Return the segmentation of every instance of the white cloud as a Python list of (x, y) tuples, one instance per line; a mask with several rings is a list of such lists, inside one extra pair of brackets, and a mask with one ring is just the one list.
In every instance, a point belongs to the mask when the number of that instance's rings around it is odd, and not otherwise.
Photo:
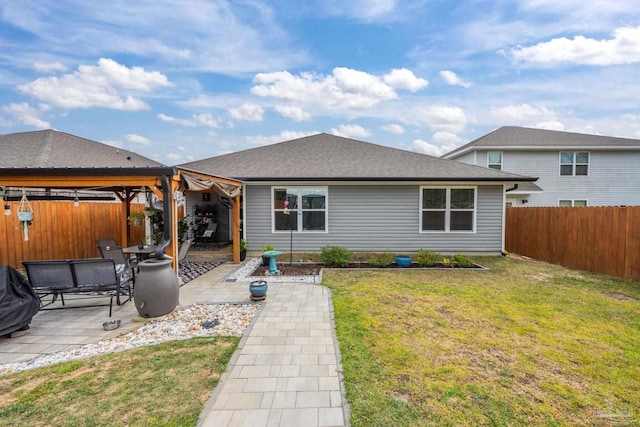
[(405, 68), (400, 69), (393, 69), (390, 73), (383, 76), (383, 81), (393, 88), (400, 89), (405, 89), (414, 92), (424, 88), (428, 86), (428, 81), (424, 79), (416, 77), (411, 71)]
[(458, 76), (455, 72), (448, 70), (440, 70), (440, 76), (444, 79), (447, 84), (461, 86), (467, 88), (471, 87), (471, 83), (465, 81)]
[(247, 141), (252, 145), (263, 146), (285, 141), (296, 139), (319, 133), (314, 131), (309, 132), (289, 131), (284, 131), (277, 135), (267, 136), (263, 136), (259, 135), (257, 136), (247, 137)]
[(421, 139), (417, 139), (412, 142), (411, 147), (411, 151), (423, 154), (439, 157), (451, 151), (456, 148), (456, 144), (449, 144), (439, 145), (433, 144)]
[(66, 109), (100, 107), (122, 110), (140, 110), (149, 108), (145, 102), (133, 96), (129, 92), (149, 92), (156, 87), (170, 85), (165, 75), (158, 72), (148, 72), (140, 67), (128, 68), (110, 59), (101, 58), (96, 66), (80, 65), (74, 73), (65, 75), (61, 77), (51, 77), (41, 78), (18, 87), (20, 91), (57, 106)]
[(330, 132), (334, 135), (349, 138), (364, 138), (370, 136), (371, 132), (362, 127), (358, 125), (341, 125), (336, 128), (332, 128)]
[[(158, 0), (149, 4), (117, 1), (85, 3), (74, 0), (57, 0), (52, 3), (39, 2), (36, 8), (26, 2), (2, 2), (2, 19), (32, 37), (22, 39), (13, 46), (4, 45), (8, 59), (18, 62), (20, 58), (42, 58), (42, 52), (52, 52), (66, 58), (83, 54), (90, 58), (96, 58), (116, 52), (127, 57), (137, 57), (175, 68), (232, 75), (244, 75), (257, 72), (299, 67), (312, 61), (305, 49), (294, 45), (286, 30), (281, 27), (273, 6), (263, 1), (231, 2), (227, 0), (195, 0), (177, 3), (172, 0)], [(46, 50), (43, 45), (52, 47)]]
[(283, 116), (292, 119), (297, 122), (311, 120), (312, 116), (301, 108), (296, 106), (279, 105), (275, 107), (275, 110)]
[(540, 64), (569, 63), (595, 65), (604, 65), (627, 64), (640, 62), (640, 27), (620, 27), (615, 30), (612, 39), (598, 40), (581, 36), (575, 36), (572, 40), (565, 37), (557, 38), (528, 47), (519, 47), (511, 50), (513, 58), (527, 62)]
[(191, 119), (181, 119), (170, 116), (161, 113), (158, 114), (158, 118), (163, 121), (189, 127), (202, 126), (216, 128), (220, 127), (218, 121), (213, 115), (205, 113), (194, 114)]
[(497, 121), (505, 123), (519, 124), (530, 123), (538, 121), (551, 121), (556, 119), (556, 114), (554, 111), (542, 106), (534, 106), (527, 104), (521, 104), (519, 105), (510, 105), (498, 108), (492, 108), (490, 112), (492, 117), (494, 117)]
[(535, 123), (534, 127), (536, 128), (550, 130), (561, 131), (565, 131), (565, 127), (561, 122), (557, 121), (549, 120), (551, 121), (544, 121)]
[(264, 111), (262, 107), (256, 104), (246, 103), (236, 108), (230, 108), (229, 112), (234, 119), (239, 120), (249, 121), (256, 122), (262, 121), (263, 117)]
[(36, 61), (33, 63), (33, 67), (36, 71), (46, 73), (58, 71), (66, 71), (67, 67), (63, 64), (59, 62), (48, 62)]
[(466, 127), (468, 120), (464, 111), (459, 107), (437, 106), (431, 106), (424, 108), (419, 108), (415, 109), (403, 120), (410, 124), (426, 125), (435, 131), (441, 131), (455, 133), (459, 133)]
[(385, 101), (393, 100), (398, 98), (392, 87), (382, 82), (380, 77), (360, 71), (347, 68), (336, 67), (331, 75), (324, 75), (307, 72), (295, 76), (286, 71), (257, 74), (254, 78), (254, 85), (251, 89), (252, 94), (263, 97), (271, 97), (295, 102), (300, 105), (310, 105), (314, 104), (329, 110), (344, 109), (366, 109)]
[(453, 145), (455, 146), (464, 141), (461, 138), (454, 134), (449, 132), (437, 132), (432, 136), (435, 143), (442, 144), (446, 144), (449, 146)]
[(129, 134), (125, 135), (125, 140), (132, 143), (136, 144), (145, 145), (151, 145), (151, 141), (147, 138), (136, 134)]
[(1, 107), (1, 110), (8, 115), (12, 116), (17, 121), (27, 126), (31, 126), (40, 129), (47, 129), (51, 128), (51, 124), (39, 118), (39, 111), (35, 109), (25, 102), (21, 103), (12, 103)]
[(403, 127), (397, 124), (387, 124), (389, 125), (385, 125), (381, 126), (381, 130), (382, 129), (395, 134), (403, 134), (405, 130), (404, 129)]
[(366, 22), (377, 21), (387, 21), (395, 10), (398, 2), (397, 0), (351, 0), (347, 1), (339, 0), (324, 0), (318, 3), (317, 7), (320, 7), (327, 14), (339, 16), (344, 16)]

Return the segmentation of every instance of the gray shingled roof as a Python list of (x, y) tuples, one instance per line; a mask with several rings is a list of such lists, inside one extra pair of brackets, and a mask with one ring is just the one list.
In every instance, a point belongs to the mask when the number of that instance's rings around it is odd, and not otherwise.
[(0, 168), (132, 168), (158, 167), (163, 165), (150, 159), (135, 153), (97, 142), (54, 130), (35, 131), (0, 135)]
[(178, 167), (249, 181), (254, 180), (363, 180), (389, 181), (400, 180), (524, 181), (531, 181), (535, 179), (482, 167), (470, 165), (365, 142), (322, 133), (302, 138), (178, 165)]
[(505, 126), (466, 144), (442, 156), (442, 158), (451, 159), (475, 149), (489, 150), (493, 149), (500, 150), (538, 150), (551, 149), (556, 150), (565, 148), (569, 149), (582, 148), (593, 151), (602, 150), (640, 150), (640, 140), (605, 136), (539, 129), (511, 126)]

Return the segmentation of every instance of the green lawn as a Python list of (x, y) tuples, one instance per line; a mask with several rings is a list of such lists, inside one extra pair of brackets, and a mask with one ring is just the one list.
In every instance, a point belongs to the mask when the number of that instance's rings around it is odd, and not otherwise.
[(240, 340), (235, 337), (218, 337), (214, 338), (197, 338), (181, 341), (174, 341), (147, 347), (80, 360), (66, 362), (51, 366), (0, 377), (0, 426), (173, 426), (177, 427), (194, 426), (206, 402), (217, 384)]
[(435, 270), (325, 270), (322, 283), (332, 289), (338, 335), (353, 426), (480, 425), (528, 426), (533, 425), (640, 425), (640, 283), (585, 273), (535, 261), (494, 257), (475, 260), (489, 267), (491, 271)]

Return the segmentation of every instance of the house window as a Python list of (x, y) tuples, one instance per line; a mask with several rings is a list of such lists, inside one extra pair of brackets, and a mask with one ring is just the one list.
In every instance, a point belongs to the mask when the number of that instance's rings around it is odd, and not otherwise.
[(488, 167), (493, 169), (502, 170), (502, 152), (498, 151), (492, 151), (488, 152), (487, 157)]
[(562, 207), (586, 207), (587, 205), (587, 200), (559, 200), (559, 206)]
[(473, 232), (475, 228), (475, 201), (476, 193), (475, 188), (421, 188), (421, 215), (420, 222), (421, 231), (430, 232), (436, 231), (447, 232)]
[(316, 232), (326, 232), (327, 216), (327, 199), (328, 189), (325, 187), (272, 187), (273, 203), (273, 231)]
[(560, 152), (560, 176), (588, 176), (589, 160), (589, 152)]

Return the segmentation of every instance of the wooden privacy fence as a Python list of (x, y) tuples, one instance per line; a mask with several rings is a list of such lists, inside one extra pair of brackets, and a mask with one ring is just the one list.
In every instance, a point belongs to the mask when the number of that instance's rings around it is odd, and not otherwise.
[[(21, 260), (36, 260), (90, 258), (99, 256), (96, 246), (96, 239), (114, 237), (119, 244), (123, 222), (127, 219), (122, 217), (122, 205), (118, 202), (82, 202), (76, 207), (71, 201), (30, 201), (34, 213), (32, 224), (29, 228), (29, 240), (25, 241), (17, 214), (18, 202), (11, 202), (12, 213), (9, 217), (0, 213), (0, 236), (4, 237), (0, 243), (0, 265), (8, 265), (22, 269)], [(145, 226), (131, 226), (130, 242), (137, 242), (145, 238)], [(131, 204), (131, 212), (143, 212), (144, 204)]]
[(640, 206), (624, 207), (613, 206), (611, 207), (527, 207), (507, 208), (505, 235), (505, 247), (507, 251), (568, 267), (636, 280), (640, 280)]

